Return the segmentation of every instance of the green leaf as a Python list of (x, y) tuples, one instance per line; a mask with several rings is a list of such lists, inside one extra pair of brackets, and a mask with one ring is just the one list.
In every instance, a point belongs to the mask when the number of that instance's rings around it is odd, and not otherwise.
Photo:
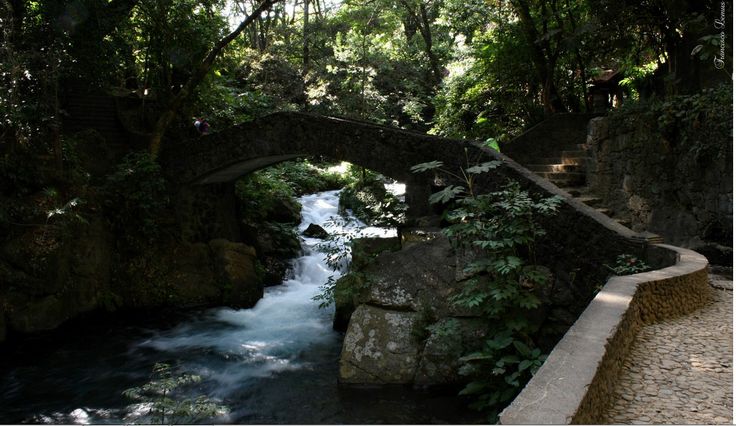
[(467, 168), (466, 170), (468, 173), (475, 174), (485, 173), (498, 167), (502, 163), (499, 161), (491, 161), (489, 162), (485, 162), (478, 165)]
[(496, 366), (501, 367), (505, 366), (507, 364), (516, 364), (520, 362), (520, 360), (517, 356), (513, 355), (507, 355), (502, 357), (497, 361)]
[(459, 186), (448, 186), (442, 190), (431, 195), (429, 199), (430, 204), (443, 203), (447, 203), (455, 198), (464, 191), (463, 187)]
[(489, 138), (484, 142), (484, 146), (485, 146), (494, 150), (498, 152), (500, 152), (500, 147), (498, 141), (494, 138)]
[(534, 364), (533, 363), (533, 362), (529, 360), (523, 360), (519, 363), (518, 370), (519, 372), (523, 371), (527, 369)]
[(513, 343), (514, 346), (521, 355), (525, 357), (531, 357), (532, 352), (530, 348), (525, 344), (522, 342), (518, 340), (514, 340)]
[(497, 336), (496, 338), (487, 341), (486, 344), (491, 350), (498, 349), (503, 349), (509, 346), (514, 341), (513, 337), (509, 336)]
[(459, 395), (470, 395), (477, 394), (483, 391), (489, 387), (485, 382), (479, 381), (474, 381), (465, 386), (460, 392)]
[(475, 352), (468, 355), (464, 356), (459, 359), (461, 362), (465, 362), (483, 360), (487, 360), (492, 359), (495, 357), (490, 354), (489, 354), (482, 352)]
[(443, 161), (434, 161), (417, 164), (412, 166), (410, 170), (414, 173), (419, 173), (431, 170), (437, 169), (443, 166)]

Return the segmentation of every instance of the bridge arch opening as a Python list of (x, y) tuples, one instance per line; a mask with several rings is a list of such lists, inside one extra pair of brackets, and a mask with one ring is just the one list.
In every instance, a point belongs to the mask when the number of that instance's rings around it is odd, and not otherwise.
[(368, 224), (383, 227), (405, 226), (407, 205), (405, 201), (406, 185), (380, 173), (345, 161), (336, 161), (324, 156), (307, 156), (303, 158), (291, 159), (278, 161), (249, 172), (235, 179), (235, 190), (241, 200), (256, 210), (267, 207), (260, 204), (259, 199), (270, 199), (272, 195), (296, 197), (331, 190), (341, 190), (340, 201), (341, 214), (343, 209), (352, 211), (355, 216)]

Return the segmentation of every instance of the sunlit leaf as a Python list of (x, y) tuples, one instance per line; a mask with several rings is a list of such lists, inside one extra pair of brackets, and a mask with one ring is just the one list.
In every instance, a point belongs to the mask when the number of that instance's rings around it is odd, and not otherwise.
[(419, 173), (431, 170), (435, 170), (443, 166), (443, 161), (433, 161), (417, 164), (412, 166), (410, 170), (414, 173)]

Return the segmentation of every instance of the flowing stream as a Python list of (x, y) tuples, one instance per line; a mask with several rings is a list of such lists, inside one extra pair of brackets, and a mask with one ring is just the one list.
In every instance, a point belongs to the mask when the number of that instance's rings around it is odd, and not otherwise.
[[(153, 365), (158, 362), (171, 363), (173, 372), (199, 375), (203, 380), (193, 386), (191, 396), (204, 395), (227, 407), (216, 417), (202, 420), (207, 423), (375, 424), (382, 423), (467, 423), (478, 420), (453, 395), (423, 392), (400, 386), (384, 388), (348, 388), (337, 385), (337, 374), (342, 335), (332, 330), (332, 308), (321, 309), (313, 299), (330, 277), (341, 275), (327, 266), (326, 257), (317, 247), (323, 240), (303, 238), (303, 257), (294, 260), (292, 277), (279, 286), (267, 288), (263, 299), (252, 309), (217, 308), (191, 313), (168, 313), (160, 318), (119, 318), (107, 321), (84, 323), (79, 321), (56, 332), (21, 340), (0, 354), (0, 423), (117, 423), (134, 421), (145, 409), (122, 396), (123, 390), (149, 382)], [(343, 246), (349, 236), (393, 236), (396, 231), (369, 227), (354, 219), (348, 221), (337, 218), (338, 190), (302, 196), (302, 222), (299, 226), (300, 233), (311, 223), (322, 225)]]

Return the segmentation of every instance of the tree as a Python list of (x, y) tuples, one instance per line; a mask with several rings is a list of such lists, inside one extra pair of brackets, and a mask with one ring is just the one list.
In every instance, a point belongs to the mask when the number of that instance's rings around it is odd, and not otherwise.
[(257, 7), (239, 24), (237, 28), (216, 42), (215, 44), (194, 70), (189, 78), (184, 84), (177, 94), (168, 102), (155, 124), (150, 141), (150, 151), (155, 158), (160, 150), (162, 139), (167, 129), (173, 121), (177, 112), (193, 91), (203, 80), (211, 68), (217, 58), (226, 46), (236, 38), (253, 22), (265, 11), (271, 8), (278, 0), (265, 0)]
[[(537, 19), (532, 16), (531, 3), (526, 0), (513, 0), (512, 4), (518, 15), (532, 55), (532, 59), (542, 88), (542, 101), (547, 113), (563, 112), (566, 110), (555, 82), (555, 69), (561, 52), (560, 43), (563, 33), (561, 28), (550, 29), (551, 12), (546, 0), (542, 0), (538, 2), (539, 9)], [(551, 1), (551, 7), (555, 7), (557, 1)], [(537, 20), (541, 25), (541, 31), (537, 29)]]
[[(405, 22), (405, 26), (418, 29), (423, 39), (425, 52), (429, 61), (435, 85), (439, 85), (442, 81), (443, 75), (440, 64), (440, 61), (433, 48), (433, 41), (431, 28), (431, 24), (433, 20), (430, 16), (430, 10), (438, 8), (432, 3), (427, 3), (423, 0), (416, 2), (413, 0), (398, 0), (404, 8), (407, 15)], [(410, 38), (410, 32), (407, 32), (407, 37)]]

